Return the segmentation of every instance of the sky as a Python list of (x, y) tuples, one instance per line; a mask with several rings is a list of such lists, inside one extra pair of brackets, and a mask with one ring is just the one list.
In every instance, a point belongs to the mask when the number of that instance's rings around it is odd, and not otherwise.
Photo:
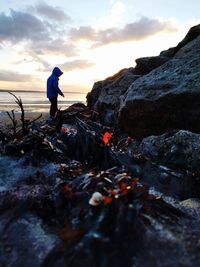
[(64, 72), (60, 79), (60, 86), (63, 91), (74, 92), (87, 92), (91, 90), (94, 83), (114, 74), (124, 68), (135, 67), (135, 58), (158, 55), (160, 52), (176, 45), (184, 38), (190, 27), (200, 23), (199, 11), (200, 7), (200, 0), (185, 1), (179, 0), (120, 0), (75, 0), (71, 1), (65, 0), (48, 1), (22, 0), (0, 0), (0, 90), (33, 90), (44, 91), (46, 87), (46, 80), (56, 65)]

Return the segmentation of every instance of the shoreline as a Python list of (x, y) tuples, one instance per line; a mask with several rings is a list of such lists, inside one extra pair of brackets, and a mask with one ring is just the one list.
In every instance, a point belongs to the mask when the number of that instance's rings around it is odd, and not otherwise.
[[(25, 111), (25, 119), (30, 120), (34, 119), (41, 114), (42, 114), (42, 116), (39, 120), (47, 119), (49, 115), (49, 112), (43, 112), (29, 111)], [(7, 126), (11, 124), (11, 121), (9, 117), (5, 111), (0, 111), (0, 127), (2, 127)], [(21, 112), (15, 112), (16, 120), (19, 121), (20, 121), (21, 116)]]

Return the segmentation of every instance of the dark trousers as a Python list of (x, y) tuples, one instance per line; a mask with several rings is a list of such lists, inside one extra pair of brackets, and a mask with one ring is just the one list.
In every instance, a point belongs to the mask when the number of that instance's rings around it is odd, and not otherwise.
[(49, 98), (50, 104), (51, 102), (50, 111), (50, 116), (53, 117), (55, 116), (57, 109), (58, 111), (57, 102), (57, 97), (52, 97), (54, 98)]

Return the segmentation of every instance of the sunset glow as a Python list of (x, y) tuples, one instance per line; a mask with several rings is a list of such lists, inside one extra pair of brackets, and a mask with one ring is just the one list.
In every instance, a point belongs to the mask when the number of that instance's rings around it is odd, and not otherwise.
[[(123, 68), (134, 67), (136, 58), (140, 57), (157, 55), (163, 50), (176, 45), (185, 35), (191, 26), (199, 23), (198, 16), (196, 12), (190, 8), (184, 16), (177, 13), (175, 19), (168, 8), (163, 7), (158, 1), (151, 1), (152, 5), (160, 6), (160, 13), (155, 12), (147, 5), (138, 1), (123, 0), (125, 1), (102, 0), (100, 5), (98, 1), (87, 1), (84, 6), (82, 1), (78, 0), (71, 2), (60, 0), (55, 2), (51, 1), (31, 1), (3, 0), (1, 5), (0, 24), (0, 89), (40, 90), (45, 90), (46, 79), (54, 66), (58, 66), (65, 72), (59, 81), (64, 91), (81, 91), (86, 92), (91, 90), (94, 82), (112, 75)], [(194, 6), (190, 2), (190, 7)]]

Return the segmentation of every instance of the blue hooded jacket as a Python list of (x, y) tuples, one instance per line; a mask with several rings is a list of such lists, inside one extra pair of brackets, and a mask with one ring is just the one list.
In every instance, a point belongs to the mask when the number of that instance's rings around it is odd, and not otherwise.
[(57, 67), (55, 67), (52, 72), (51, 76), (47, 79), (47, 97), (50, 98), (57, 97), (59, 93), (62, 97), (63, 95), (63, 94), (58, 85), (58, 83), (59, 77), (64, 73)]

